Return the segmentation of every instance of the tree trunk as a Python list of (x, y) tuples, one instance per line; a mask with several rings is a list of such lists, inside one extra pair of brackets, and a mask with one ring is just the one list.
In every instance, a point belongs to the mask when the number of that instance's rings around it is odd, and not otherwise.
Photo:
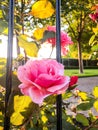
[(19, 42), (17, 37), (19, 35), (15, 34), (17, 35), (16, 37), (16, 41), (17, 51), (17, 55), (20, 55), (20, 48), (18, 42)]
[(83, 64), (82, 55), (81, 46), (81, 42), (78, 42), (78, 57), (79, 69), (79, 73), (83, 73)]

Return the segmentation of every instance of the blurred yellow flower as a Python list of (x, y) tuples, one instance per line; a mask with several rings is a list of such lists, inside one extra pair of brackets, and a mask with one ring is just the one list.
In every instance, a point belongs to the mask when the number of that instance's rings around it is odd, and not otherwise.
[(41, 118), (43, 123), (45, 123), (49, 120), (48, 119), (47, 117), (43, 115)]
[(92, 28), (92, 29), (95, 34), (98, 33), (98, 27), (94, 28)]
[(94, 97), (97, 98), (98, 98), (98, 86), (96, 86), (95, 88), (94, 86), (93, 93)]
[(97, 112), (98, 110), (98, 100), (96, 101), (95, 101), (93, 105)]
[(84, 92), (80, 92), (79, 91), (78, 96), (80, 96), (82, 100), (87, 100), (88, 99), (87, 95), (88, 94)]

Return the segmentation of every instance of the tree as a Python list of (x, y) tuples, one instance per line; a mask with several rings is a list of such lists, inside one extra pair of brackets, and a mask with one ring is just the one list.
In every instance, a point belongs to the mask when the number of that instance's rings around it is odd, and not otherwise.
[(91, 45), (93, 53), (91, 57), (93, 59), (97, 59), (98, 55), (98, 39), (97, 41), (98, 37), (98, 5), (97, 4), (93, 5), (91, 9), (92, 11), (91, 15), (90, 13), (89, 16), (91, 18), (92, 22), (94, 22), (96, 27), (93, 26), (92, 29), (93, 33), (94, 33), (91, 37), (89, 41), (90, 46)]
[(75, 43), (77, 43), (78, 49), (78, 53), (79, 67), (80, 73), (83, 73), (83, 66), (82, 53), (82, 49), (81, 47), (83, 43), (84, 38), (83, 37), (84, 33), (86, 36), (85, 32), (87, 32), (88, 33), (90, 29), (89, 30), (90, 21), (89, 23), (89, 18), (88, 16), (91, 10), (90, 9), (93, 3), (93, 1), (91, 0), (87, 1), (89, 0), (84, 1), (80, 0), (79, 1), (75, 0), (73, 2), (70, 0), (71, 1), (67, 0), (63, 0), (62, 3), (62, 13), (64, 22), (68, 25), (68, 31), (72, 37)]
[[(90, 29), (90, 23), (89, 18), (88, 16), (91, 11), (90, 9), (93, 3), (94, 3), (93, 0), (88, 0), (84, 1), (80, 0), (81, 1), (74, 0), (73, 2), (70, 0), (64, 0), (62, 1), (61, 2), (61, 23), (63, 23), (64, 24), (60, 26), (66, 26), (66, 24), (68, 28), (67, 29), (68, 32), (71, 36), (74, 42), (77, 43), (78, 49), (78, 55), (79, 63), (80, 73), (83, 73), (83, 69), (82, 52), (82, 46), (87, 43), (88, 43), (88, 37), (92, 35), (89, 33)], [(43, 16), (36, 16), (36, 13), (35, 13), (38, 9), (36, 7), (32, 9), (33, 1), (29, 0), (16, 0), (15, 3), (15, 31), (17, 35), (21, 33), (21, 31), (23, 35), (24, 33), (24, 31), (33, 30), (38, 27), (41, 26), (45, 26), (46, 24), (53, 25), (55, 24), (55, 12), (51, 17), (43, 18), (41, 17)], [(50, 1), (55, 9), (55, 0), (50, 0)], [(7, 12), (9, 11), (6, 11), (6, 20), (8, 15)], [(90, 34), (87, 36), (86, 32)], [(37, 10), (34, 12), (33, 11), (34, 9)], [(8, 8), (7, 6), (6, 10)], [(40, 12), (42, 13), (41, 10)], [(2, 10), (3, 12), (3, 9)]]

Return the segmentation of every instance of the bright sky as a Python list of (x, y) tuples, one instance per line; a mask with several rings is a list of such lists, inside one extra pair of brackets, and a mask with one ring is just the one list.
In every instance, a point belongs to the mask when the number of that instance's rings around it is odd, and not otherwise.
[[(7, 43), (8, 45), (7, 37), (2, 35), (0, 35), (0, 39), (2, 39), (2, 43), (0, 43), (0, 57), (7, 57)], [(16, 53), (17, 55), (16, 50), (15, 38), (13, 42), (14, 43), (13, 46), (13, 57), (16, 57), (17, 56)]]
[[(41, 58), (56, 58), (56, 48), (53, 49), (53, 53), (52, 50), (51, 44), (43, 43), (45, 44), (42, 44), (41, 48), (38, 53), (38, 57)], [(52, 51), (52, 55), (51, 53)], [(51, 55), (51, 56), (50, 57), (50, 55)]]
[[(56, 50), (54, 47), (51, 57), (50, 56), (52, 50), (51, 45), (52, 44), (43, 43), (45, 44), (42, 44), (41, 48), (38, 53), (38, 58), (55, 58), (56, 56)], [(0, 39), (2, 39), (2, 43), (0, 45), (0, 57), (5, 57), (6, 59), (7, 55), (7, 47), (8, 41), (6, 36), (0, 35)], [(15, 38), (14, 37), (13, 44), (13, 57), (16, 58), (17, 57), (16, 44)]]

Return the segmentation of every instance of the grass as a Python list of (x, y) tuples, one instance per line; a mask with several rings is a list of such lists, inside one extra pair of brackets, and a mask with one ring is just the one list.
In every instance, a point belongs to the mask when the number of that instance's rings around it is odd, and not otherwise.
[[(76, 75), (79, 77), (87, 77), (98, 76), (98, 69), (84, 69), (84, 73), (83, 74), (79, 74), (79, 70), (77, 69), (65, 69), (64, 74), (69, 76)], [(6, 72), (5, 73), (6, 70), (6, 66), (5, 68), (6, 63), (6, 59), (4, 58), (0, 58), (0, 81), (4, 82), (3, 81), (3, 76), (4, 76)], [(15, 79), (14, 77), (13, 79)], [(17, 81), (17, 80), (16, 79), (16, 81)]]
[(64, 74), (70, 76), (75, 75), (79, 77), (87, 77), (98, 76), (98, 69), (84, 69), (84, 73), (80, 74), (78, 69), (66, 69), (64, 72)]

